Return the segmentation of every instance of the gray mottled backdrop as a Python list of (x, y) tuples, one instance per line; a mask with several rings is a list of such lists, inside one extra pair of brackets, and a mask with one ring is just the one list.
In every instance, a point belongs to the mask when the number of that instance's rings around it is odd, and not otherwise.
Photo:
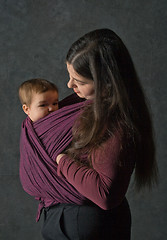
[(66, 53), (71, 43), (83, 34), (93, 29), (105, 27), (113, 29), (123, 40), (127, 46), (133, 58), (137, 70), (151, 105), (156, 135), (157, 157), (160, 173), (160, 182), (159, 187), (149, 193), (148, 192), (136, 194), (131, 186), (127, 195), (131, 208), (133, 221), (132, 228), (132, 240), (165, 240), (167, 235), (167, 217), (166, 184), (167, 180), (166, 175), (167, 164), (166, 129), (166, 117), (167, 60), (167, 0), (161, 0), (59, 0), (0, 0), (0, 114), (0, 225), (0, 240), (42, 240), (40, 230), (43, 220), (38, 223), (35, 222), (37, 203), (34, 199), (24, 192), (19, 181), (19, 139), (21, 123), (25, 116), (21, 109), (17, 94), (17, 88), (21, 82), (34, 77), (41, 77), (57, 83), (60, 91), (60, 99), (66, 96), (70, 93), (66, 85), (68, 78), (66, 71), (65, 60)]

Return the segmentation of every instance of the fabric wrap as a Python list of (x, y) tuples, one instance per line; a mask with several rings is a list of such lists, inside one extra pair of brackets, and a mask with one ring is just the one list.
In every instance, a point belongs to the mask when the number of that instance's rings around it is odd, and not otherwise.
[(24, 190), (30, 195), (35, 197), (35, 199), (40, 201), (38, 210), (37, 221), (39, 220), (42, 209), (46, 207), (60, 203), (68, 203), (83, 204), (88, 201), (85, 197), (78, 192), (71, 184), (66, 181), (66, 179), (57, 175), (57, 169), (56, 156), (60, 153), (72, 142), (72, 126), (85, 105), (89, 101), (82, 101), (77, 98), (75, 94), (73, 94), (60, 102), (58, 110), (41, 119), (34, 123), (27, 117), (22, 124), (20, 142), (20, 179)]

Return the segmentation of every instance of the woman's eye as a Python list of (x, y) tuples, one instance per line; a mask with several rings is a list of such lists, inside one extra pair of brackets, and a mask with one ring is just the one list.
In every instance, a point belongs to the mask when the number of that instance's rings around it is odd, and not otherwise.
[(80, 85), (85, 85), (86, 83), (85, 82), (77, 81), (77, 84)]
[(86, 83), (86, 82), (78, 80), (79, 79), (73, 79), (75, 80), (75, 84), (76, 83), (79, 85), (85, 85)]

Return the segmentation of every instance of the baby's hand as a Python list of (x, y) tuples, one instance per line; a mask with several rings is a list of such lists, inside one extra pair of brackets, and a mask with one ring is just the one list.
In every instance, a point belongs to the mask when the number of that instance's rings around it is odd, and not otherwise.
[(67, 154), (59, 154), (56, 159), (57, 164), (59, 164), (60, 159)]

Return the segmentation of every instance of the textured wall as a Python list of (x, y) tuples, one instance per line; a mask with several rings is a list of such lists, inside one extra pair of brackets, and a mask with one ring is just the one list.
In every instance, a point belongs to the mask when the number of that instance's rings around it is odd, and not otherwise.
[(167, 221), (166, 215), (167, 209), (165, 202), (167, 193), (165, 188), (167, 179), (166, 174), (167, 163), (166, 158), (167, 154), (166, 147), (166, 128), (165, 123), (167, 119), (166, 112), (166, 105), (167, 71), (166, 67), (167, 57), (166, 53), (167, 37), (167, 0), (102, 0), (70, 0), (0, 0), (0, 109), (1, 113), (0, 122), (0, 204), (1, 208), (0, 221), (0, 239), (4, 240), (23, 239), (41, 240), (40, 230), (42, 222), (36, 224), (35, 219), (37, 204), (35, 200), (24, 192), (19, 181), (19, 143), (20, 125), (25, 116), (22, 112), (17, 93), (17, 88), (22, 81), (35, 77), (41, 77), (56, 82), (59, 88), (61, 99), (71, 92), (66, 87), (68, 77), (66, 72), (65, 57), (67, 51), (71, 43), (83, 34), (93, 29), (105, 27), (113, 29), (123, 40), (130, 51), (145, 90), (151, 104), (155, 129), (157, 146), (157, 156), (160, 172), (160, 182), (159, 187), (152, 192), (147, 192), (137, 195), (131, 186), (127, 195), (130, 203), (133, 218), (132, 233), (132, 240), (165, 240), (167, 235), (166, 225)]

